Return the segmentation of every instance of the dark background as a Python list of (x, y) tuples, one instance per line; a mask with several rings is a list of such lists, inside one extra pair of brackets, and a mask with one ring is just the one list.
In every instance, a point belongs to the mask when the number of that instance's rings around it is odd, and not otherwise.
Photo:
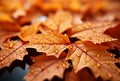
[(24, 78), (24, 76), (28, 73), (29, 69), (29, 67), (26, 63), (25, 68), (25, 69), (20, 68), (22, 67), (16, 67), (11, 71), (13, 72), (8, 72), (7, 70), (3, 72), (0, 76), (0, 81), (25, 81)]

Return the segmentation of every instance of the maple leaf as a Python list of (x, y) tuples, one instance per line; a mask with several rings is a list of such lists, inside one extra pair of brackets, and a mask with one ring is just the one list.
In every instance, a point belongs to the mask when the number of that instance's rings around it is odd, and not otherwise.
[[(27, 37), (37, 33), (39, 30), (39, 28), (37, 24), (31, 24), (33, 25), (23, 27), (22, 29), (21, 27), (21, 32), (17, 35), (22, 39), (20, 40), (27, 41), (29, 40)], [(32, 33), (31, 34), (31, 32), (32, 32)]]
[(97, 42), (99, 44), (104, 42), (108, 42), (113, 41), (118, 39), (115, 39), (105, 34), (104, 35), (104, 31), (115, 26), (115, 23), (104, 23), (106, 24), (102, 23), (95, 23), (97, 24), (91, 23), (82, 23), (84, 24), (74, 26), (74, 27), (68, 30), (68, 35), (71, 37), (76, 37), (81, 40), (84, 41), (91, 41), (96, 44)]
[[(37, 52), (42, 52), (42, 55), (34, 57), (32, 57), (32, 60), (35, 61), (33, 65), (30, 66), (30, 72), (26, 75), (25, 79), (28, 81), (39, 81), (39, 79), (44, 80), (49, 79), (47, 80), (51, 80), (55, 75), (61, 78), (65, 78), (61, 80), (69, 81), (76, 80), (88, 80), (88, 79), (93, 80), (93, 78), (91, 79), (86, 77), (87, 79), (82, 79), (83, 77), (78, 76), (83, 74), (87, 75), (88, 74), (79, 72), (85, 67), (90, 68), (95, 77), (101, 77), (105, 80), (119, 81), (120, 72), (119, 65), (120, 59), (119, 55), (120, 47), (120, 37), (119, 30), (120, 28), (118, 24), (119, 22), (119, 8), (115, 10), (117, 14), (113, 13), (114, 9), (109, 6), (109, 0), (105, 1), (101, 0), (72, 0), (30, 0), (11, 0), (11, 4), (9, 4), (9, 0), (1, 0), (0, 3), (0, 60), (0, 69), (10, 66), (14, 60), (19, 59), (17, 60), (22, 60), (27, 53), (29, 55), (26, 50), (28, 48), (35, 48)], [(37, 23), (33, 20), (43, 14), (47, 19), (42, 22), (38, 20)], [(69, 59), (73, 65), (71, 72), (66, 72), (69, 66), (67, 60)], [(19, 37), (20, 40), (11, 40), (14, 36)], [(115, 3), (114, 8), (120, 6)], [(20, 28), (21, 25), (25, 25), (24, 27)], [(63, 53), (66, 56), (61, 57)], [(19, 33), (14, 31), (18, 31), (21, 29)], [(72, 41), (72, 37), (76, 39)], [(115, 51), (117, 54), (112, 53)], [(118, 21), (117, 23), (112, 21)], [(109, 13), (111, 13), (110, 15), (109, 17)], [(111, 11), (108, 10), (113, 10)]]
[(113, 81), (119, 81), (120, 79), (119, 77), (120, 73), (119, 69), (115, 64), (115, 63), (120, 61), (120, 57), (119, 59), (115, 59), (113, 54), (108, 52), (108, 50), (107, 52), (108, 47), (91, 43), (92, 42), (77, 42), (77, 43), (70, 46), (68, 55), (66, 59), (71, 59), (71, 60), (73, 63), (74, 68), (75, 72), (77, 72), (83, 68), (85, 67), (89, 67), (92, 71), (95, 77), (101, 76), (104, 80), (108, 80), (111, 79)]
[[(94, 44), (87, 42), (83, 42), (81, 41), (79, 45), (79, 43), (71, 44), (70, 43), (68, 39), (70, 39), (65, 35), (63, 35), (54, 31), (50, 30), (44, 26), (42, 24), (40, 28), (42, 34), (34, 34), (30, 36), (27, 37), (29, 41), (29, 44), (25, 47), (28, 48), (33, 48), (37, 49), (38, 52), (43, 52), (47, 54), (45, 55), (53, 55), (57, 57), (58, 58), (63, 51), (67, 48), (69, 49), (69, 51), (67, 59), (70, 58), (72, 60), (75, 71), (76, 72), (77, 72), (83, 68), (85, 67), (89, 67), (92, 71), (95, 76), (96, 77), (100, 76), (104, 79), (108, 79), (112, 78), (114, 80), (119, 80), (118, 75), (119, 77), (119, 70), (115, 65), (114, 63), (118, 62), (118, 60), (116, 61), (117, 60), (113, 57), (111, 57), (111, 53), (107, 52), (108, 47), (107, 47), (100, 45)], [(104, 72), (97, 72), (98, 68), (99, 69)], [(111, 75), (115, 72), (113, 71), (116, 71), (116, 73), (115, 75)], [(95, 68), (91, 65), (96, 65), (96, 67)], [(85, 52), (88, 51), (89, 53)], [(112, 71), (110, 70), (111, 68), (112, 70)], [(111, 65), (106, 65), (109, 64)], [(80, 57), (81, 55), (81, 59)], [(107, 60), (106, 58), (107, 56)], [(108, 70), (108, 74), (107, 72)], [(102, 61), (103, 60), (105, 61)], [(90, 62), (92, 63), (89, 63)]]
[(44, 23), (43, 21), (43, 24), (51, 29), (56, 31), (60, 33), (64, 32), (65, 30), (71, 28), (72, 24), (72, 18), (73, 20), (72, 14), (68, 13), (70, 12), (66, 12), (64, 11), (61, 10), (57, 11), (55, 15), (51, 14), (47, 19)]
[(19, 60), (23, 60), (23, 58), (27, 53), (26, 49), (25, 48), (23, 43), (19, 41), (9, 41), (7, 42), (2, 45), (1, 44), (0, 57), (0, 69), (6, 66), (9, 66), (14, 60), (18, 59)]
[(43, 25), (51, 29), (52, 30), (56, 31), (60, 33), (62, 33), (66, 31), (66, 30), (71, 28), (74, 26), (72, 25), (81, 24), (82, 23), (81, 16), (82, 15), (74, 14), (74, 15), (67, 11), (59, 10), (54, 14), (50, 14), (47, 18), (46, 21), (42, 22), (42, 26)]
[(29, 41), (29, 44), (25, 47), (28, 48), (32, 48), (30, 47), (37, 49), (38, 52), (43, 52), (47, 54), (45, 55), (55, 55), (56, 57), (60, 57), (59, 56), (62, 52), (63, 51), (67, 48), (69, 43), (70, 43), (69, 39), (67, 35), (63, 35), (48, 29), (41, 29), (42, 34), (34, 34), (30, 36), (27, 36), (27, 37)]
[(36, 62), (30, 67), (30, 72), (25, 76), (25, 80), (30, 81), (42, 81), (46, 79), (50, 80), (55, 76), (57, 76), (61, 78), (63, 77), (64, 70), (69, 67), (69, 65), (67, 61), (65, 60), (63, 59), (65, 58), (57, 58), (53, 56), (39, 55), (41, 56), (31, 58)]

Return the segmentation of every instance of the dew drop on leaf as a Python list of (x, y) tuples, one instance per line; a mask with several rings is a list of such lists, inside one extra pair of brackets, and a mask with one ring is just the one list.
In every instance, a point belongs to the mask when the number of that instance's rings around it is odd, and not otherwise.
[(82, 50), (85, 52), (88, 50), (84, 49)]
[(66, 66), (63, 62), (62, 66), (65, 68)]
[(1, 58), (0, 56), (0, 61), (3, 60), (2, 56)]
[(100, 55), (97, 55), (97, 57), (100, 57)]
[(4, 61), (2, 61), (1, 63), (3, 66), (4, 62)]
[(55, 53), (58, 53), (57, 49), (56, 51), (55, 49)]
[(96, 32), (96, 29), (92, 29), (93, 32)]
[(10, 43), (8, 44), (9, 48), (11, 48), (15, 45), (12, 43)]
[(112, 78), (112, 76), (109, 72), (108, 74), (109, 78)]
[(42, 44), (43, 47), (45, 47), (45, 44)]
[(56, 64), (56, 67), (59, 68), (59, 64)]
[(101, 65), (98, 63), (97, 62), (97, 66), (99, 69)]
[(109, 61), (105, 61), (106, 64), (109, 64)]
[(76, 54), (79, 58), (80, 54), (79, 53)]

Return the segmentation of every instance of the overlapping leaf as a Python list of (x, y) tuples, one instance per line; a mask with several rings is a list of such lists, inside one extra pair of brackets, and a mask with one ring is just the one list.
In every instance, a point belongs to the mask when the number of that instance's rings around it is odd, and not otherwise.
[(55, 32), (48, 29), (45, 30), (43, 29), (40, 30), (44, 33), (40, 34), (34, 34), (30, 36), (27, 37), (29, 41), (29, 44), (25, 47), (28, 48), (33, 48), (37, 49), (38, 52), (43, 52), (47, 54), (45, 55), (53, 55), (57, 57), (59, 57), (59, 56), (62, 52), (63, 51), (67, 48), (68, 48), (68, 45), (70, 42), (67, 35), (63, 35)]
[(119, 75), (120, 77), (120, 72), (118, 67), (115, 64), (115, 63), (120, 61), (120, 57), (119, 59), (115, 59), (113, 54), (108, 52), (109, 51), (105, 51), (109, 48), (101, 45), (96, 45), (89, 42), (80, 42), (76, 44), (75, 44), (71, 46), (70, 46), (68, 55), (67, 59), (71, 59), (72, 60), (75, 72), (77, 72), (81, 69), (85, 67), (89, 67), (92, 71), (95, 77), (101, 76), (104, 80), (108, 80), (111, 79), (113, 81), (118, 81), (120, 80)]
[(25, 48), (23, 43), (19, 41), (9, 41), (7, 42), (2, 45), (1, 44), (0, 57), (0, 69), (4, 67), (9, 66), (14, 60), (18, 59), (19, 60), (23, 60), (23, 58), (27, 53), (26, 49)]
[(104, 23), (106, 24), (102, 23), (94, 23), (96, 24), (92, 23), (84, 23), (80, 25), (78, 25), (68, 30), (68, 35), (72, 37), (76, 37), (83, 41), (90, 41), (96, 44), (96, 43), (100, 43), (98, 44), (105, 42), (109, 42), (115, 40), (117, 40), (105, 34), (104, 35), (104, 31), (115, 26), (115, 23)]
[[(41, 81), (46, 79), (51, 80), (55, 76), (62, 78), (66, 81), (79, 80), (77, 79), (83, 80), (79, 76), (79, 72), (85, 67), (89, 67), (96, 78), (100, 76), (103, 80), (120, 81), (120, 68), (119, 70), (120, 59), (119, 50), (120, 52), (119, 30), (120, 28), (118, 24), (119, 20), (118, 15), (112, 15), (108, 16), (108, 12), (104, 12), (106, 10), (110, 10), (108, 6), (108, 2), (101, 0), (97, 1), (93, 0), (91, 1), (87, 0), (83, 1), (77, 0), (63, 0), (59, 1), (55, 0), (29, 0), (25, 1), (23, 0), (15, 1), (17, 0), (12, 0), (13, 3), (9, 5), (8, 0), (2, 0), (0, 3), (0, 12), (1, 10), (0, 17), (0, 69), (4, 67), (9, 66), (13, 61), (17, 59), (19, 60), (23, 60), (24, 56), (29, 53), (25, 50), (28, 48), (32, 48), (36, 49), (37, 53), (39, 52), (43, 53), (40, 56), (32, 57), (34, 64), (30, 66), (30, 72), (24, 77), (28, 81)], [(36, 23), (33, 19), (41, 15), (42, 12), (47, 18), (45, 21)], [(68, 58), (71, 63), (71, 72), (66, 73), (66, 68), (68, 68), (70, 63), (67, 62)], [(14, 35), (20, 39), (18, 40), (11, 40)], [(103, 13), (107, 14), (106, 17), (101, 17)], [(109, 50), (114, 50), (118, 53), (115, 55), (113, 51), (112, 52)], [(25, 25), (29, 23), (29, 27), (28, 25), (20, 28), (21, 25)], [(99, 13), (100, 9), (104, 11), (101, 13)], [(117, 18), (118, 23), (114, 22)], [(18, 31), (21, 29), (19, 33), (13, 31)], [(72, 76), (72, 77), (68, 79), (65, 77), (69, 77)], [(109, 13), (113, 14), (113, 12), (109, 12)], [(76, 40), (72, 40), (73, 37)], [(29, 15), (32, 16), (33, 17), (29, 17)], [(87, 75), (84, 72), (82, 73)], [(107, 4), (107, 6), (104, 5)], [(115, 9), (118, 10), (120, 9)]]
[(72, 18), (73, 20), (72, 14), (68, 13), (70, 12), (58, 11), (55, 15), (51, 14), (53, 15), (50, 15), (44, 23), (44, 25), (45, 25), (51, 29), (56, 31), (60, 33), (64, 32), (65, 30), (71, 28), (72, 26)]
[(62, 78), (64, 73), (64, 70), (70, 66), (68, 65), (67, 61), (64, 60), (64, 58), (57, 58), (53, 56), (52, 56), (40, 55), (42, 56), (34, 57), (33, 58), (35, 62), (30, 68), (30, 72), (25, 76), (25, 79), (28, 81), (42, 81), (46, 79), (51, 80), (54, 76), (58, 76), (58, 77)]

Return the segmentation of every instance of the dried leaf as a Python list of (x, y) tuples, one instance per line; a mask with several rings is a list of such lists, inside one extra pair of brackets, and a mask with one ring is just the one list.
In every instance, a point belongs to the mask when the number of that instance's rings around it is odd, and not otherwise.
[(85, 67), (89, 67), (92, 71), (95, 77), (101, 76), (104, 80), (109, 80), (109, 79), (113, 81), (118, 81), (120, 80), (119, 76), (120, 76), (119, 68), (117, 67), (116, 67), (115, 63), (120, 61), (120, 59), (116, 59), (112, 56), (115, 56), (107, 51), (108, 47), (107, 47), (100, 45), (96, 45), (89, 42), (79, 42), (71, 46), (70, 47), (67, 59), (71, 59), (71, 60), (73, 63), (74, 68), (75, 72), (79, 72), (78, 71)]
[[(36, 57), (31, 57), (32, 61), (34, 62), (33, 65), (30, 65), (30, 72), (24, 78), (28, 81), (54, 80), (55, 77), (59, 77), (62, 81), (79, 81), (83, 80), (90, 81), (88, 80), (97, 81), (97, 77), (101, 77), (103, 80), (120, 81), (120, 37), (119, 28), (120, 30), (120, 22), (119, 24), (120, 18), (119, 14), (120, 9), (118, 0), (1, 0), (0, 3), (0, 69), (5, 69), (2, 67), (8, 67), (13, 64), (14, 66), (14, 60), (19, 59), (17, 60), (31, 61), (23, 57), (27, 54), (28, 58), (31, 54)], [(95, 79), (91, 73), (89, 77), (86, 72), (87, 70), (82, 69), (85, 67), (89, 68), (94, 75)], [(30, 52), (25, 50), (29, 48), (34, 48), (35, 53), (30, 50)], [(38, 54), (40, 51), (40, 56), (36, 56), (36, 53)], [(45, 17), (42, 21), (41, 17)], [(70, 72), (66, 70), (71, 69)], [(22, 29), (21, 26), (25, 26)], [(22, 30), (19, 32), (17, 31)], [(15, 39), (18, 38), (18, 40)]]
[(80, 25), (78, 25), (74, 27), (69, 30), (68, 31), (68, 35), (72, 37), (76, 37), (83, 41), (91, 41), (96, 44), (97, 42), (99, 44), (104, 42), (108, 42), (116, 40), (116, 39), (113, 38), (105, 34), (104, 33), (105, 30), (109, 28), (111, 28), (115, 26), (115, 23), (104, 23), (106, 24), (101, 23), (95, 24), (97, 23), (84, 23)]
[(53, 55), (57, 57), (59, 57), (60, 54), (67, 48), (69, 43), (70, 43), (69, 38), (65, 35), (60, 34), (50, 30), (46, 30), (44, 31), (43, 29), (44, 33), (42, 34), (34, 34), (30, 36), (28, 36), (29, 44), (25, 47), (28, 48), (33, 48), (37, 49), (38, 52), (43, 52), (47, 54), (45, 55)]
[(9, 66), (14, 60), (18, 59), (19, 60), (23, 60), (23, 58), (27, 53), (26, 49), (24, 48), (24, 44), (22, 42), (18, 41), (9, 41), (5, 43), (1, 46), (2, 49), (0, 51), (0, 69), (6, 66)]
[[(37, 33), (39, 30), (39, 28), (37, 24), (33, 24), (33, 25), (23, 27), (22, 29), (21, 27), (21, 32), (17, 35), (24, 41), (28, 41), (29, 39), (27, 37)], [(32, 32), (32, 33), (31, 34), (31, 32)]]
[(61, 10), (59, 11), (54, 15), (55, 14), (51, 14), (43, 24), (48, 27), (52, 30), (54, 30), (60, 33), (62, 33), (67, 29), (71, 28), (72, 26), (72, 18), (73, 20), (72, 14), (68, 13), (70, 12), (65, 12)]
[(49, 56), (41, 55), (42, 56), (35, 57), (33, 58), (35, 62), (30, 68), (30, 72), (25, 76), (25, 80), (30, 81), (42, 81), (46, 79), (50, 80), (55, 76), (57, 76), (61, 78), (63, 77), (64, 70), (69, 67), (68, 62), (63, 59), (57, 58), (53, 56)]

